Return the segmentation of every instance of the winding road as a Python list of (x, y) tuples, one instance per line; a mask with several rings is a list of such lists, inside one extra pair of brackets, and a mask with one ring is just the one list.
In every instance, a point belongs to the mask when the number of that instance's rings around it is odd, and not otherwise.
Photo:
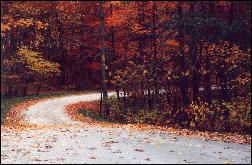
[[(6, 130), (1, 133), (1, 163), (56, 163), (60, 164), (71, 163), (113, 163), (111, 164), (120, 163), (174, 163), (244, 163), (251, 164), (251, 145), (247, 144), (228, 143), (213, 141), (203, 141), (199, 139), (177, 136), (158, 131), (135, 131), (124, 128), (106, 128), (93, 125), (86, 125), (78, 121), (73, 121), (64, 111), (65, 107), (70, 104), (76, 103), (82, 101), (90, 101), (100, 99), (100, 93), (86, 94), (49, 99), (35, 104), (26, 109), (23, 113), (25, 123), (40, 126), (46, 126), (46, 128), (19, 130)], [(109, 93), (111, 96), (113, 93)]]

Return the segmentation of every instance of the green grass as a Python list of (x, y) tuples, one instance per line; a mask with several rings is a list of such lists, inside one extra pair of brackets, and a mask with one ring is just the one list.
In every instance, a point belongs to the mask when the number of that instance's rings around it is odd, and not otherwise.
[(94, 120), (99, 121), (105, 122), (118, 124), (122, 122), (120, 122), (116, 121), (109, 118), (101, 117), (100, 118), (99, 114), (92, 112), (89, 110), (84, 109), (80, 109), (79, 108), (78, 113), (84, 116), (89, 117)]
[(3, 123), (7, 113), (11, 108), (19, 103), (30, 100), (34, 99), (38, 99), (47, 98), (55, 96), (62, 96), (72, 94), (80, 94), (88, 91), (62, 91), (60, 92), (49, 93), (47, 94), (34, 95), (19, 97), (5, 98), (1, 98), (1, 124)]

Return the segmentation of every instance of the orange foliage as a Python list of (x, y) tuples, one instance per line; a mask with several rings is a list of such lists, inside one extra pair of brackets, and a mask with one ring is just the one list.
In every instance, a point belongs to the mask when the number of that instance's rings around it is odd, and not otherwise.
[(3, 126), (3, 128), (20, 129), (24, 129), (32, 127), (32, 125), (27, 125), (29, 124), (25, 123), (23, 118), (22, 113), (24, 111), (30, 106), (42, 101), (47, 100), (45, 99), (31, 99), (33, 100), (26, 101), (15, 106), (16, 107), (11, 108), (11, 110), (7, 113), (7, 117), (5, 118), (4, 122), (1, 126), (1, 129)]
[(170, 39), (171, 40), (167, 40), (166, 42), (167, 46), (171, 46), (175, 47), (179, 46), (179, 45), (178, 41)]

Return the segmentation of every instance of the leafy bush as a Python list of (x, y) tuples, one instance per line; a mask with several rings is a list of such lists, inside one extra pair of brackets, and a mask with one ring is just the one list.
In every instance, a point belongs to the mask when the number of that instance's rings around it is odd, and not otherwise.
[(207, 103), (201, 102), (197, 104), (191, 104), (187, 112), (189, 116), (190, 124), (191, 127), (199, 129), (219, 131), (223, 131), (242, 132), (250, 133), (251, 123), (251, 102), (245, 98), (239, 98), (235, 100), (233, 100), (230, 102), (224, 102), (214, 101), (212, 105), (208, 105)]
[[(132, 106), (132, 99), (128, 98), (128, 102), (125, 106), (122, 101), (113, 96), (108, 99), (110, 115), (107, 118), (113, 121), (124, 123), (143, 123), (152, 125), (169, 126), (188, 126), (193, 129), (202, 130), (225, 132), (251, 133), (250, 129), (251, 127), (251, 103), (249, 99), (239, 97), (229, 102), (221, 102), (215, 99), (211, 105), (202, 101), (198, 103), (192, 103), (189, 107), (180, 110), (173, 114), (169, 106), (164, 105), (164, 109), (156, 108), (152, 108), (147, 110), (139, 103), (138, 108)], [(178, 112), (186, 112), (188, 118), (184, 118), (183, 114)], [(182, 116), (183, 119), (179, 120)]]

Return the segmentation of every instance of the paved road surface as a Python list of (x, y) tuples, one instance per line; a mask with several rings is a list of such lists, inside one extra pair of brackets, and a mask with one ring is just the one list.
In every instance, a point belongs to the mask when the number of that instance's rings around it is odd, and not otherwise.
[(111, 164), (120, 163), (247, 163), (251, 163), (251, 145), (231, 143), (204, 141), (197, 139), (172, 135), (163, 132), (143, 131), (144, 132), (128, 130), (127, 128), (104, 128), (84, 124), (80, 122), (72, 120), (64, 111), (66, 105), (86, 100), (87, 101), (95, 100), (99, 99), (100, 94), (96, 93), (73, 96), (68, 96), (61, 98), (56, 98), (41, 102), (31, 106), (23, 113), (25, 121), (29, 124), (35, 124), (39, 126), (53, 126), (49, 128), (31, 129), (17, 131), (13, 130), (6, 130), (1, 133), (1, 162), (4, 163), (113, 163)]

